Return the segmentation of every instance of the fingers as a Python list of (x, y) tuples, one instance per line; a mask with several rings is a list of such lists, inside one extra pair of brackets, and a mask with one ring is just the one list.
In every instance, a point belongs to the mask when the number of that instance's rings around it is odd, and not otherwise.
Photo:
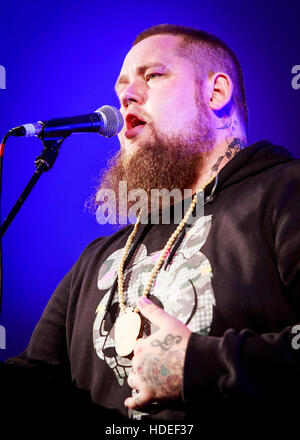
[[(145, 344), (145, 339), (141, 338), (139, 339), (135, 342), (134, 349), (133, 351), (134, 355), (135, 356), (141, 353)], [(134, 368), (134, 365), (133, 366)]]
[(167, 320), (172, 320), (173, 318), (172, 316), (167, 313), (161, 308), (156, 305), (146, 297), (141, 297), (138, 302), (138, 307), (143, 315), (152, 323), (156, 325), (161, 328), (163, 324), (165, 324)]
[(136, 394), (135, 392), (133, 396), (127, 398), (124, 403), (125, 406), (131, 409), (139, 409), (139, 408), (147, 406), (152, 400), (150, 394), (146, 391), (141, 391), (137, 393)]
[(135, 373), (131, 372), (128, 377), (127, 382), (129, 386), (133, 389), (140, 390), (142, 386), (142, 381), (140, 377)]
[(145, 384), (143, 380), (143, 377), (138, 374), (134, 368), (129, 375), (127, 380), (128, 384), (133, 390), (132, 396), (126, 399), (124, 403), (126, 407), (133, 409), (137, 409), (150, 404), (152, 400), (152, 396), (151, 391), (145, 388)]
[(130, 397), (125, 400), (124, 405), (127, 407), (131, 409), (136, 409), (140, 408), (141, 405), (139, 399), (138, 394), (134, 397)]

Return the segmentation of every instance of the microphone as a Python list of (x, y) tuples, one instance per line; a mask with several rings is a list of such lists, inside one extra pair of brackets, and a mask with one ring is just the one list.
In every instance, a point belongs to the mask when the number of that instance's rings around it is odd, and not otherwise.
[(10, 134), (14, 136), (23, 136), (28, 137), (33, 136), (37, 136), (41, 138), (51, 138), (66, 137), (73, 133), (94, 132), (106, 137), (112, 137), (120, 132), (124, 124), (124, 120), (119, 110), (112, 106), (104, 105), (92, 113), (78, 116), (57, 118), (51, 119), (47, 121), (39, 121), (36, 123), (32, 123), (21, 125), (10, 130)]

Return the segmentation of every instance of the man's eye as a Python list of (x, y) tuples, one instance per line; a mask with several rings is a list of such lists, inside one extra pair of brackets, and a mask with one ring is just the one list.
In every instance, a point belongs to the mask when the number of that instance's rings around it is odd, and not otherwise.
[(148, 82), (148, 81), (157, 77), (159, 77), (163, 75), (164, 74), (158, 73), (153, 73), (146, 75), (146, 82)]

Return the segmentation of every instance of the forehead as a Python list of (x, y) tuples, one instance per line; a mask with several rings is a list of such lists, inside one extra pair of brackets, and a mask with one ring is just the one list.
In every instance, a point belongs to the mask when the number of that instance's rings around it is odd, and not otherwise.
[(177, 51), (178, 45), (182, 40), (182, 38), (174, 35), (154, 35), (143, 40), (133, 47), (126, 56), (120, 73), (125, 73), (131, 70), (135, 70), (143, 64), (157, 62), (166, 63), (175, 62), (180, 59)]

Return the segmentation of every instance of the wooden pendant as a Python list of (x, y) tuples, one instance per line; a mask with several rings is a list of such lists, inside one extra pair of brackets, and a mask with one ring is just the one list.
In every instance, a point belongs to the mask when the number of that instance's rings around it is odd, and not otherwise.
[(130, 355), (132, 352), (136, 341), (139, 335), (141, 328), (141, 318), (139, 314), (128, 308), (125, 313), (119, 315), (116, 321), (115, 326), (115, 348), (118, 355), (124, 357)]

